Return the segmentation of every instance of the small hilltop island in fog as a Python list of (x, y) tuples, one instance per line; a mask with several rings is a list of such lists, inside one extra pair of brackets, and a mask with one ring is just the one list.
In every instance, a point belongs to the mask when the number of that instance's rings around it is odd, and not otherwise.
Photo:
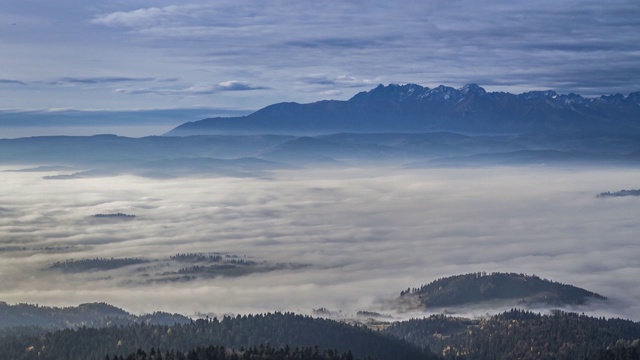
[(95, 218), (115, 218), (128, 219), (132, 219), (136, 217), (136, 215), (117, 212), (119, 213), (96, 214), (92, 216)]
[(530, 275), (510, 273), (492, 273), (480, 272), (454, 276), (438, 279), (428, 284), (401, 292), (400, 301), (418, 301), (424, 309), (491, 302), (515, 300), (519, 306), (560, 306), (583, 305), (590, 300), (606, 300), (606, 297), (571, 285), (563, 284), (540, 278), (534, 275)]
[(613, 192), (603, 192), (598, 194), (597, 197), (602, 198), (611, 197), (615, 197), (636, 196), (640, 196), (640, 189), (632, 189), (626, 190), (622, 190)]

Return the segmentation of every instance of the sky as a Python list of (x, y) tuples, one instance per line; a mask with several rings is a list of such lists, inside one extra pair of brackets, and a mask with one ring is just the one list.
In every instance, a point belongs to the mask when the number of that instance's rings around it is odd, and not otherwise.
[[(74, 306), (86, 302), (107, 302), (138, 314), (159, 310), (188, 314), (262, 313), (272, 311), (293, 311), (306, 314), (320, 307), (349, 314), (364, 310), (395, 314), (387, 305), (403, 290), (431, 282), (440, 277), (480, 271), (526, 273), (577, 286), (608, 296), (610, 303), (605, 306), (572, 310), (600, 316), (640, 319), (640, 288), (638, 284), (638, 197), (596, 198), (596, 193), (634, 188), (640, 175), (639, 169), (517, 168), (500, 167), (480, 169), (310, 169), (275, 172), (267, 178), (186, 177), (174, 179), (150, 179), (128, 175), (50, 181), (42, 178), (61, 171), (2, 172), (0, 219), (0, 299), (9, 303), (25, 302), (53, 306)], [(179, 283), (145, 283), (139, 272), (101, 271), (67, 274), (47, 269), (53, 262), (74, 259), (141, 257), (148, 259), (165, 259), (175, 254), (192, 252), (227, 252), (261, 261), (307, 264), (306, 268)], [(104, 221), (92, 219), (92, 215), (120, 212), (136, 215), (134, 220)], [(489, 309), (481, 307), (475, 314), (486, 314)]]
[(345, 99), (383, 83), (414, 83), (431, 87), (441, 84), (457, 87), (474, 82), (491, 91), (519, 92), (548, 89), (587, 96), (640, 91), (640, 3), (636, 0), (490, 1), (486, 0), (410, 1), (273, 1), (219, 0), (215, 1), (119, 0), (106, 1), (88, 0), (0, 0), (0, 110), (39, 111), (89, 110), (212, 109), (214, 114), (246, 113), (280, 101), (310, 102), (326, 99)]

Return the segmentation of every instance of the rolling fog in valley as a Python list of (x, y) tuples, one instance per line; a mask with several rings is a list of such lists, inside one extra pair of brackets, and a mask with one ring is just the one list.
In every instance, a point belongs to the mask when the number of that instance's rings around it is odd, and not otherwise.
[[(609, 297), (615, 305), (589, 313), (640, 320), (640, 289), (637, 285), (638, 261), (638, 197), (596, 198), (597, 193), (637, 187), (640, 170), (606, 168), (554, 169), (541, 166), (525, 168), (441, 169), (360, 168), (275, 171), (263, 178), (192, 177), (153, 179), (127, 175), (78, 179), (43, 179), (58, 172), (3, 172), (4, 185), (0, 189), (0, 258), (0, 299), (9, 303), (23, 302), (65, 307), (85, 302), (106, 302), (136, 313), (160, 310), (188, 314), (258, 313), (279, 310), (311, 314), (318, 307), (348, 315), (360, 310), (394, 313), (387, 303), (408, 287), (417, 287), (443, 276), (480, 271), (521, 272), (579, 286)], [(239, 260), (277, 265), (240, 275), (163, 281), (168, 259), (179, 253), (217, 253)], [(138, 258), (152, 262), (107, 270), (63, 272), (49, 267), (57, 262), (97, 258)], [(128, 218), (100, 218), (93, 215), (119, 213), (136, 216)], [(18, 165), (4, 170), (23, 169)]]

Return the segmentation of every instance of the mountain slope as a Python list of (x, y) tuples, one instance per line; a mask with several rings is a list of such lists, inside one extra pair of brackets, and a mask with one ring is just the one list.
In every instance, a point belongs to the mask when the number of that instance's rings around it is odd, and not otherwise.
[(385, 329), (383, 333), (403, 339), (419, 346), (425, 346), (438, 353), (442, 353), (446, 359), (462, 358), (470, 360), (479, 359), (584, 359), (613, 346), (640, 338), (640, 324), (628, 320), (596, 318), (572, 313), (566, 313), (557, 311), (549, 315), (544, 315), (518, 310), (512, 310), (486, 319), (465, 319), (438, 315), (422, 319), (414, 319), (396, 323)]
[(533, 91), (517, 95), (501, 92), (488, 92), (473, 83), (457, 89), (440, 85), (432, 89), (413, 84), (403, 85), (391, 84), (387, 86), (380, 85), (371, 91), (357, 94), (347, 101), (322, 101), (308, 104), (280, 103), (268, 106), (247, 116), (231, 118), (212, 118), (182, 124), (165, 135), (174, 136), (234, 133), (239, 134), (273, 133), (292, 134), (324, 134), (340, 132), (420, 132), (449, 131), (471, 133), (569, 132), (582, 131), (612, 133), (640, 133), (640, 92), (632, 93), (626, 97), (620, 94), (589, 98), (574, 94), (558, 94), (553, 91)]

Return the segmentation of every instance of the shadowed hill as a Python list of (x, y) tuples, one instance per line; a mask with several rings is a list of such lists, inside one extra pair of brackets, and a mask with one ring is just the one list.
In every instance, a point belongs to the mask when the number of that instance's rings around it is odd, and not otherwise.
[(422, 319), (414, 319), (396, 323), (385, 329), (384, 333), (406, 340), (419, 346), (424, 346), (444, 355), (445, 359), (465, 359), (469, 360), (480, 359), (584, 359), (600, 354), (616, 345), (629, 344), (640, 337), (640, 324), (628, 320), (596, 318), (578, 314), (556, 311), (549, 315), (543, 315), (521, 310), (512, 310), (486, 319), (466, 319), (437, 315)]
[(606, 300), (606, 298), (598, 294), (570, 285), (563, 284), (540, 278), (534, 275), (529, 275), (510, 273), (472, 273), (442, 278), (420, 287), (401, 292), (400, 300), (418, 300), (422, 307), (445, 307), (499, 300), (516, 300), (523, 304), (547, 304), (556, 306), (563, 305), (581, 305), (590, 300)]

